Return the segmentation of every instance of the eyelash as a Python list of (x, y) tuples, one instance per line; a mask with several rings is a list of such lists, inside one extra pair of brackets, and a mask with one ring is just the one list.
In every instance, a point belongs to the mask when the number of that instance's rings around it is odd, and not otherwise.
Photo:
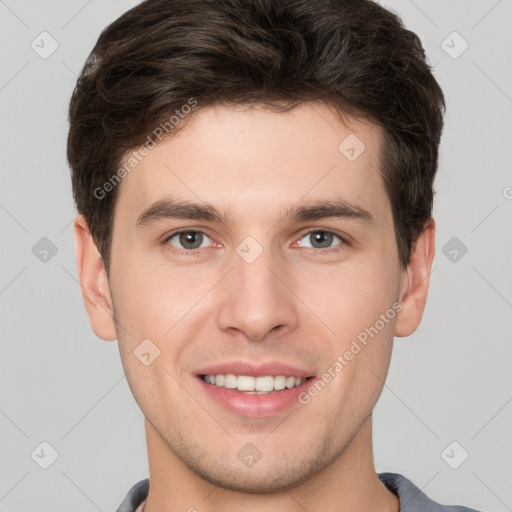
[[(166, 246), (172, 253), (193, 257), (200, 256), (205, 248), (193, 249), (191, 250), (179, 249), (173, 246), (168, 243), (171, 238), (182, 233), (201, 233), (210, 238), (205, 232), (199, 230), (189, 229), (182, 229), (172, 233), (163, 240), (162, 244)], [(331, 248), (322, 249), (312, 248), (306, 248), (315, 254), (320, 253), (326, 254), (327, 253), (337, 252), (341, 250), (343, 246), (349, 246), (351, 245), (345, 237), (334, 231), (326, 229), (320, 229), (312, 229), (300, 235), (299, 240), (310, 234), (319, 232), (322, 233), (332, 234), (340, 239), (341, 243)]]

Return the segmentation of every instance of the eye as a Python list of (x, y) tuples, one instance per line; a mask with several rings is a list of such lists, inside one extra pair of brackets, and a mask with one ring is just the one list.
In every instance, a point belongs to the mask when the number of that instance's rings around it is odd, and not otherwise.
[[(198, 254), (200, 249), (208, 247), (208, 240), (212, 242), (211, 238), (202, 231), (189, 229), (176, 232), (168, 236), (163, 243), (172, 246), (173, 251), (181, 254), (192, 255)], [(337, 246), (351, 245), (343, 237), (332, 231), (316, 229), (303, 234), (300, 240), (297, 244), (301, 246), (310, 248), (315, 251), (327, 252), (341, 250)], [(334, 243), (337, 239), (339, 243)]]
[(194, 251), (207, 246), (206, 240), (211, 240), (206, 234), (200, 231), (190, 230), (183, 230), (170, 235), (165, 241), (165, 242), (183, 251), (189, 252)]
[(335, 246), (343, 245), (348, 243), (341, 236), (331, 231), (327, 230), (312, 230), (302, 236), (301, 240), (310, 240), (310, 246), (300, 240), (299, 245), (305, 247), (309, 247), (317, 250), (320, 249), (331, 249), (333, 241), (339, 240), (339, 243), (335, 244)]

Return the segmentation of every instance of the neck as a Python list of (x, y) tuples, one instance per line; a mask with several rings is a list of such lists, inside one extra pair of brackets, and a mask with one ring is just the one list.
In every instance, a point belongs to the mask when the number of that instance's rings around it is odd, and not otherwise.
[(185, 510), (207, 512), (228, 512), (242, 510), (249, 512), (272, 510), (276, 512), (318, 512), (328, 510), (347, 512), (355, 510), (372, 510), (378, 512), (399, 512), (399, 501), (397, 496), (389, 491), (380, 480), (374, 468), (372, 442), (371, 414), (362, 425), (350, 443), (334, 461), (314, 474), (307, 480), (297, 485), (267, 494), (256, 494), (233, 491), (213, 484), (206, 480), (186, 466), (170, 449), (149, 422), (145, 420), (150, 476), (150, 490), (143, 512)]

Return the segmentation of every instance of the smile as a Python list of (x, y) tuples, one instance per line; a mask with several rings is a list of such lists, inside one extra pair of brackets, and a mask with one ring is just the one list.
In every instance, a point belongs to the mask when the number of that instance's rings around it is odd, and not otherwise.
[(217, 374), (215, 375), (201, 375), (201, 377), (206, 383), (225, 388), (230, 389), (249, 394), (266, 394), (287, 389), (291, 389), (301, 385), (309, 378), (304, 378), (280, 375), (276, 376), (260, 376), (256, 377), (244, 375), (224, 374)]

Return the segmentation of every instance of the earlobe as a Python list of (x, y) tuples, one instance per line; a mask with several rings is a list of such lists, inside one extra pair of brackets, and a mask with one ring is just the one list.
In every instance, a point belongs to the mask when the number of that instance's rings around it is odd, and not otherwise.
[(395, 336), (400, 337), (408, 336), (414, 332), (418, 327), (421, 321), (426, 302), (428, 291), (432, 264), (435, 252), (435, 223), (432, 217), (414, 244), (408, 266), (403, 272), (401, 292), (400, 291), (401, 298), (402, 310), (398, 313), (395, 325)]
[(103, 340), (112, 341), (117, 339), (113, 314), (113, 307), (106, 270), (103, 261), (90, 233), (86, 220), (82, 215), (78, 215), (74, 222), (76, 249), (76, 263), (84, 302), (94, 333)]

